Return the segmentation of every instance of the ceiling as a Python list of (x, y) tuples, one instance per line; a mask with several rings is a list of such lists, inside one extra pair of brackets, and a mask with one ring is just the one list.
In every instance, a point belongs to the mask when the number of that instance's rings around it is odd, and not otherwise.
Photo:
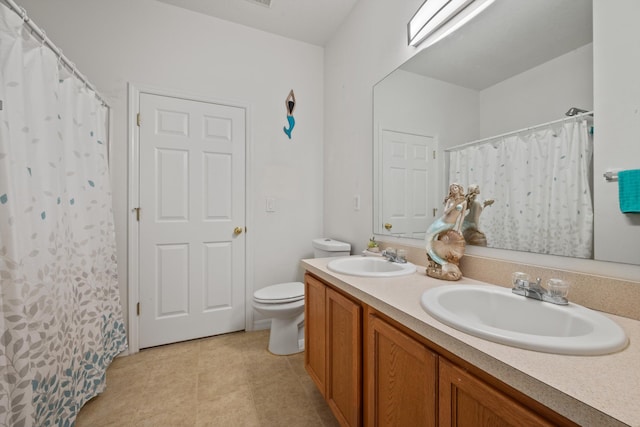
[(279, 35), (323, 47), (333, 35), (351, 11), (357, 0), (271, 0), (271, 7), (260, 4), (269, 0), (262, 0), (257, 2), (253, 0), (156, 0), (161, 2), (254, 28)]
[(476, 90), (481, 90), (587, 44), (592, 41), (592, 0), (497, 0), (483, 12), (464, 26), (446, 38), (420, 52), (400, 67), (401, 69)]

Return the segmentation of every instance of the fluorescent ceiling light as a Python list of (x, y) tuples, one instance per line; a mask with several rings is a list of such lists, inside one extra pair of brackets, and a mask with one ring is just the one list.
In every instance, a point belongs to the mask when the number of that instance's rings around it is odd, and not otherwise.
[[(463, 25), (474, 17), (491, 4), (495, 0), (426, 0), (414, 15), (408, 24), (408, 39), (409, 45), (416, 46), (432, 35), (437, 32), (437, 40), (432, 41), (430, 44), (445, 37)], [(450, 22), (452, 22), (445, 31), (437, 31)], [(471, 5), (474, 7), (467, 7)]]
[(271, 0), (247, 0), (247, 1), (267, 7), (271, 8)]

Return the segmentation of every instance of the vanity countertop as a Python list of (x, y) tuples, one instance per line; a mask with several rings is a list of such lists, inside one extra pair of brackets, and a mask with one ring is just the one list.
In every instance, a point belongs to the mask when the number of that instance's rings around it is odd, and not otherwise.
[(495, 343), (461, 332), (442, 323), (432, 317), (421, 308), (420, 299), (424, 291), (437, 286), (459, 286), (484, 283), (475, 280), (464, 278), (457, 282), (448, 282), (426, 276), (425, 268), (420, 266), (414, 275), (392, 278), (366, 278), (333, 273), (326, 267), (331, 258), (301, 260), (303, 268), (409, 328), (437, 345), (458, 356), (568, 418), (581, 425), (598, 426), (618, 426), (627, 425), (640, 427), (640, 321), (603, 313), (611, 318), (623, 328), (630, 340), (628, 347), (617, 353), (600, 356), (571, 356), (550, 354), (526, 350)]

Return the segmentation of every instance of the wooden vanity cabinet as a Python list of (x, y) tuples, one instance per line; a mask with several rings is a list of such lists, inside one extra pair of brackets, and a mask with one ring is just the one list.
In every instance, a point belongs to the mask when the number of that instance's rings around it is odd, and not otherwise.
[(325, 311), (327, 286), (322, 282), (307, 274), (305, 278), (305, 368), (323, 396), (326, 400), (326, 316)]
[(328, 403), (332, 411), (342, 426), (362, 426), (362, 306), (313, 277), (307, 274), (305, 278), (305, 367)]
[(555, 426), (577, 426), (576, 424), (449, 352), (367, 305), (336, 290), (330, 285), (307, 273), (305, 277), (305, 368), (323, 395), (342, 426), (437, 426), (448, 427)]
[[(439, 425), (443, 427), (455, 426), (496, 427), (554, 426), (559, 424), (551, 422), (502, 392), (445, 359), (440, 357), (439, 370)], [(568, 425), (573, 424), (566, 420)]]
[(365, 364), (365, 426), (394, 426), (435, 427), (437, 422), (438, 355), (416, 340), (367, 310), (367, 321)]

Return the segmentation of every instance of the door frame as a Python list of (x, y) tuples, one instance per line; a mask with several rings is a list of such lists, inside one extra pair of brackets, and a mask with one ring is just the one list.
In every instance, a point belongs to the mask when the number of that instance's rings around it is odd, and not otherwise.
[(251, 133), (251, 108), (249, 104), (239, 102), (206, 97), (178, 91), (129, 82), (127, 86), (128, 92), (127, 132), (128, 136), (128, 173), (127, 238), (128, 252), (127, 259), (128, 267), (127, 272), (128, 290), (127, 295), (128, 305), (128, 354), (139, 352), (139, 318), (137, 314), (137, 304), (139, 300), (140, 283), (139, 260), (139, 223), (136, 218), (135, 208), (139, 207), (140, 185), (139, 127), (137, 125), (137, 114), (139, 110), (139, 102), (141, 93), (179, 98), (187, 100), (217, 104), (245, 109), (245, 226), (248, 231), (245, 235), (245, 326), (246, 330), (253, 330), (253, 319), (252, 300), (254, 279), (253, 270), (253, 206), (250, 196), (253, 192), (252, 166), (253, 160), (253, 139)]

